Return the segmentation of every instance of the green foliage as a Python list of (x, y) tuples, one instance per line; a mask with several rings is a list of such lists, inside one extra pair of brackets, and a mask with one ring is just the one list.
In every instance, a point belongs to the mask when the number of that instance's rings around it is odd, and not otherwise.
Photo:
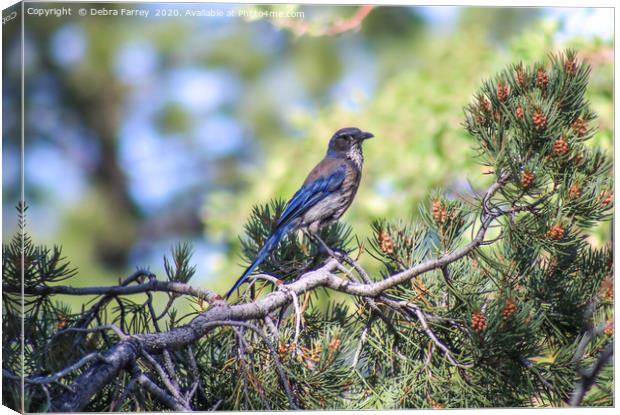
[[(234, 243), (248, 217), (248, 206), (268, 203), (271, 197), (291, 197), (304, 180), (304, 176), (323, 155), (327, 140), (336, 129), (346, 125), (354, 125), (374, 133), (376, 138), (365, 143), (365, 162), (362, 182), (354, 203), (342, 219), (353, 228), (361, 240), (373, 237), (369, 224), (381, 218), (420, 218), (418, 207), (429, 198), (429, 189), (442, 189), (449, 195), (483, 191), (490, 183), (493, 175), (481, 175), (480, 160), (472, 156), (471, 147), (478, 145), (462, 126), (462, 108), (483, 79), (491, 72), (518, 62), (543, 62), (547, 54), (560, 46), (553, 40), (560, 27), (552, 21), (522, 21), (499, 10), (470, 9), (451, 34), (440, 36), (421, 29), (398, 30), (398, 36), (387, 36), (382, 18), (389, 18), (390, 28), (406, 17), (398, 16), (398, 9), (378, 8), (372, 12), (362, 26), (362, 34), (368, 33), (381, 81), (369, 97), (362, 90), (352, 93), (353, 108), (329, 101), (317, 111), (293, 108), (283, 114), (284, 122), (301, 135), (291, 138), (291, 132), (263, 131), (259, 135), (263, 158), (243, 172), (243, 192), (231, 194), (225, 191), (214, 191), (205, 202), (205, 235), (226, 242), (230, 249), (215, 273), (227, 272), (237, 264), (241, 245)], [(612, 107), (611, 103), (612, 65), (602, 58), (610, 46), (606, 43), (572, 38), (567, 45), (577, 47), (581, 56), (597, 61), (590, 74), (590, 85), (583, 99), (590, 103), (590, 111), (599, 116), (588, 125), (598, 133), (589, 141), (575, 143), (587, 152), (612, 152)], [(313, 40), (303, 39), (303, 54), (314, 57), (307, 60), (318, 62), (333, 54), (324, 52), (330, 43), (310, 48)], [(590, 231), (599, 247), (611, 236), (609, 228), (600, 226)], [(496, 44), (497, 32), (488, 33), (489, 27), (496, 27), (501, 20), (501, 28), (520, 27), (519, 31), (502, 33), (505, 43)], [(371, 256), (362, 256), (359, 261), (371, 272), (381, 271)], [(528, 160), (525, 168), (537, 169), (536, 160)], [(274, 123), (261, 123), (256, 127), (263, 130)], [(356, 34), (350, 33), (342, 37), (355, 38)], [(473, 22), (490, 21), (487, 26)], [(228, 281), (217, 288), (225, 290)], [(594, 188), (596, 184), (589, 182), (587, 186)], [(378, 24), (383, 30), (375, 30)], [(404, 27), (415, 27), (410, 23)]]
[[(441, 258), (474, 242), (481, 227), (492, 227), (483, 243), (456, 260), (389, 289), (370, 299), (357, 298), (343, 303), (330, 298), (318, 306), (318, 291), (301, 292), (290, 307), (254, 323), (256, 329), (226, 321), (193, 344), (152, 358), (158, 365), (174, 367), (172, 375), (182, 393), (191, 393), (190, 405), (194, 410), (284, 409), (290, 404), (276, 367), (283, 369), (297, 405), (304, 409), (386, 409), (399, 408), (563, 406), (574, 390), (581, 369), (593, 364), (598, 354), (612, 339), (609, 323), (613, 318), (613, 247), (595, 245), (586, 231), (610, 220), (613, 198), (607, 153), (587, 143), (596, 140), (595, 117), (586, 98), (589, 67), (569, 52), (551, 57), (550, 62), (511, 66), (485, 83), (465, 110), (465, 127), (477, 144), (478, 159), (500, 184), (495, 193), (459, 201), (446, 191), (430, 193), (419, 210), (420, 221), (383, 219), (372, 222), (369, 249), (378, 271), (369, 274), (377, 282), (433, 258)], [(17, 393), (22, 362), (27, 377), (47, 376), (75, 362), (93, 350), (105, 350), (119, 340), (116, 333), (91, 329), (111, 322), (127, 334), (155, 332), (185, 324), (210, 307), (199, 295), (192, 299), (193, 311), (182, 315), (173, 305), (178, 296), (170, 293), (165, 308), (157, 311), (151, 291), (137, 296), (99, 295), (77, 315), (47, 294), (27, 295), (25, 315), (21, 316), (20, 298), (3, 290), (4, 397)], [(22, 253), (29, 288), (49, 288), (76, 273), (63, 259), (60, 250), (35, 247), (23, 234), (3, 247), (3, 279), (8, 288), (20, 285)], [(290, 281), (325, 262), (328, 256), (304, 236), (289, 234), (257, 271)], [(168, 408), (132, 381), (128, 370), (99, 391), (86, 409), (90, 411), (137, 410), (157, 411)], [(279, 200), (253, 207), (240, 244), (246, 261), (251, 262), (277, 222), (286, 204)], [(27, 411), (47, 411), (47, 394), (56, 395), (81, 372), (80, 368), (45, 386), (26, 384)], [(163, 263), (169, 281), (185, 283), (194, 275), (189, 245), (178, 245)], [(582, 404), (613, 406), (613, 372), (607, 366)], [(320, 236), (333, 250), (348, 251), (352, 238), (351, 227), (337, 223), (322, 230)], [(148, 374), (162, 389), (166, 387), (153, 363), (141, 356), (132, 368)], [(123, 286), (157, 280), (155, 275), (143, 269), (119, 283)], [(25, 318), (26, 362), (19, 361), (20, 318)], [(5, 398), (6, 404), (18, 407), (18, 402)], [(344, 279), (349, 276), (341, 270), (335, 272)]]
[[(37, 296), (33, 298), (22, 298), (20, 294), (3, 290), (2, 300), (3, 312), (3, 327), (2, 334), (3, 354), (2, 359), (3, 369), (18, 376), (22, 371), (28, 375), (43, 373), (65, 365), (71, 359), (80, 354), (69, 344), (65, 344), (61, 353), (50, 355), (50, 351), (42, 346), (42, 339), (51, 338), (57, 330), (73, 319), (70, 308), (46, 295)], [(21, 203), (17, 205), (19, 231), (8, 244), (3, 244), (2, 282), (5, 286), (21, 287), (23, 282), (24, 289), (48, 283), (54, 284), (75, 277), (76, 272), (62, 256), (61, 247), (50, 248), (33, 245), (32, 239), (25, 233), (27, 205)], [(3, 382), (3, 404), (13, 408), (20, 408), (22, 395), (20, 379), (4, 377)], [(46, 395), (41, 388), (26, 387), (23, 396), (27, 408), (33, 411), (45, 411), (47, 407)]]
[(164, 256), (164, 268), (169, 280), (186, 283), (190, 280), (195, 273), (196, 267), (190, 265), (190, 259), (192, 255), (192, 249), (190, 244), (186, 243), (180, 243), (172, 249), (172, 260), (174, 263), (174, 267), (168, 259)]

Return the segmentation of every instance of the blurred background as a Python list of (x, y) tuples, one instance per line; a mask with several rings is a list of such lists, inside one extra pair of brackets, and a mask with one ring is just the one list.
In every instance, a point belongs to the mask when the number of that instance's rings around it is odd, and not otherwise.
[[(243, 270), (239, 241), (252, 206), (277, 197), (289, 199), (324, 152), (332, 132), (344, 126), (356, 126), (377, 136), (365, 144), (365, 173), (356, 201), (343, 219), (363, 241), (370, 235), (370, 221), (381, 218), (416, 218), (430, 191), (441, 187), (454, 197), (483, 189), (490, 181), (474, 158), (473, 143), (462, 127), (463, 108), (483, 81), (510, 63), (537, 61), (568, 46), (574, 48), (593, 66), (588, 97), (598, 116), (599, 133), (592, 144), (603, 146), (612, 154), (613, 9), (574, 8), (400, 7), (283, 5), (262, 7), (227, 4), (72, 4), (74, 17), (25, 16), (25, 183), (29, 233), (37, 243), (62, 245), (66, 256), (80, 271), (73, 285), (113, 284), (138, 266), (149, 267), (164, 278), (162, 257), (179, 241), (192, 242), (197, 272), (193, 283), (225, 292)], [(15, 205), (19, 197), (19, 101), (20, 53), (19, 32), (9, 28), (4, 33), (3, 120), (3, 241), (8, 240), (17, 229)], [(77, 16), (76, 9), (148, 9), (149, 17)], [(591, 240), (598, 245), (610, 238), (609, 225), (595, 229)], [(222, 10), (224, 17), (184, 16), (186, 10)], [(279, 11), (289, 18), (260, 18), (256, 11)], [(377, 265), (367, 254), (361, 261), (371, 269)], [(164, 17), (154, 15), (160, 9), (179, 10)], [(63, 5), (39, 3), (37, 8), (59, 7)], [(226, 15), (244, 9), (245, 17)]]

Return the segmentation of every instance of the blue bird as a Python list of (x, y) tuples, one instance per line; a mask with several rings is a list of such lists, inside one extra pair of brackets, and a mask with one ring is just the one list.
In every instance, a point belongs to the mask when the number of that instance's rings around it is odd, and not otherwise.
[(309, 174), (301, 187), (290, 200), (279, 218), (276, 227), (259, 251), (255, 259), (226, 294), (226, 299), (235, 291), (268, 256), (288, 233), (301, 229), (306, 230), (311, 238), (317, 240), (324, 248), (329, 249), (317, 235), (318, 229), (339, 219), (352, 203), (360, 183), (363, 163), (362, 142), (367, 139), (372, 138), (373, 134), (364, 132), (357, 128), (342, 128), (335, 133), (330, 140), (326, 156), (314, 168)]

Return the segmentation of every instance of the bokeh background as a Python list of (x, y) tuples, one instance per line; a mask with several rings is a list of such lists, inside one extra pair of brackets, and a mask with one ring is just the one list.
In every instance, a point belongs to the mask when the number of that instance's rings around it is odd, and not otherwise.
[[(592, 143), (612, 151), (613, 9), (573, 8), (380, 7), (283, 5), (262, 7), (230, 4), (70, 4), (66, 7), (77, 8), (148, 8), (149, 18), (101, 16), (43, 17), (25, 16), (25, 180), (29, 232), (37, 243), (62, 245), (67, 258), (80, 270), (74, 285), (112, 284), (138, 266), (148, 267), (163, 276), (163, 257), (178, 240), (192, 242), (197, 272), (193, 283), (224, 292), (243, 270), (239, 240), (253, 204), (291, 196), (324, 152), (331, 133), (342, 126), (357, 126), (377, 136), (365, 144), (366, 163), (362, 184), (355, 203), (343, 218), (362, 241), (370, 235), (370, 221), (380, 218), (417, 218), (419, 203), (426, 203), (429, 192), (442, 187), (453, 197), (483, 189), (490, 181), (474, 158), (474, 143), (461, 126), (463, 110), (482, 80), (511, 63), (537, 61), (568, 46), (576, 49), (592, 66), (591, 86), (587, 94), (598, 117), (599, 133)], [(15, 204), (19, 196), (19, 99), (20, 50), (19, 33), (5, 30), (3, 93), (3, 241), (16, 232)], [(156, 9), (244, 11), (281, 11), (291, 17), (275, 19), (250, 17), (155, 17)], [(608, 224), (593, 231), (592, 241), (598, 245), (611, 238)], [(376, 265), (368, 254), (361, 261), (372, 270)], [(43, 3), (36, 7), (62, 7)]]

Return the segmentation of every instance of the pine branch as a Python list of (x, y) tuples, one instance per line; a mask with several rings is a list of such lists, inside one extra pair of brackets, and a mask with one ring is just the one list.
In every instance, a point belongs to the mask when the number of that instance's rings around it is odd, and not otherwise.
[[(34, 247), (27, 237), (3, 247), (4, 331), (9, 360), (2, 370), (10, 391), (16, 390), (20, 357), (14, 335), (23, 321), (28, 373), (29, 408), (62, 411), (121, 408), (129, 397), (139, 410), (165, 407), (180, 411), (241, 405), (248, 408), (322, 408), (357, 402), (354, 407), (439, 407), (448, 403), (488, 406), (528, 405), (534, 399), (558, 405), (569, 400), (578, 406), (595, 381), (608, 385), (607, 372), (600, 372), (613, 353), (601, 338), (589, 334), (592, 326), (612, 337), (610, 307), (613, 297), (611, 249), (593, 249), (586, 239), (585, 229), (610, 216), (613, 183), (606, 175), (610, 165), (602, 151), (586, 149), (583, 143), (594, 136), (593, 115), (583, 97), (589, 69), (569, 54), (552, 58), (551, 68), (515, 66), (484, 83), (475, 103), (466, 108), (466, 128), (478, 141), (483, 162), (492, 167), (497, 182), (467, 204), (435, 191), (428, 205), (420, 206), (423, 225), (375, 221), (371, 255), (385, 265), (379, 276), (370, 274), (349, 255), (350, 228), (338, 223), (322, 229), (318, 243), (309, 236), (288, 235), (249, 280), (247, 292), (231, 305), (212, 290), (188, 285), (196, 269), (190, 265), (191, 248), (187, 244), (174, 247), (171, 259), (163, 258), (168, 281), (159, 281), (153, 273), (141, 269), (113, 286), (79, 287), (54, 285), (75, 274), (57, 248)], [(275, 225), (285, 205), (278, 201), (254, 208), (241, 244), (244, 257), (250, 262)], [(357, 308), (352, 312), (330, 300), (324, 316), (308, 305), (322, 292), (341, 292)], [(55, 295), (95, 296), (94, 305), (78, 314), (53, 299)], [(574, 389), (575, 368), (604, 346), (603, 352)], [(188, 298), (195, 309), (179, 318), (173, 306), (177, 298)], [(169, 301), (157, 316), (152, 293), (166, 292)], [(24, 292), (26, 312), (23, 317), (15, 297)], [(533, 360), (532, 356), (554, 355), (552, 363)], [(130, 294), (146, 293), (147, 301), (134, 302)], [(256, 285), (272, 292), (255, 296)], [(28, 277), (26, 287), (18, 286), (23, 272)]]
[(142, 373), (137, 376), (137, 382), (146, 390), (152, 395), (171, 409), (178, 412), (190, 412), (192, 408), (189, 408), (185, 405), (178, 401), (175, 397), (171, 396), (153, 382), (149, 377)]
[[(236, 305), (228, 305), (213, 293), (210, 298), (214, 299), (212, 307), (186, 325), (178, 327), (166, 332), (147, 334), (136, 334), (114, 346), (106, 355), (106, 359), (112, 359), (114, 363), (106, 366), (94, 365), (86, 372), (74, 381), (74, 385), (82, 387), (86, 381), (90, 384), (88, 390), (95, 391), (104, 384), (97, 383), (104, 380), (104, 376), (96, 376), (99, 371), (122, 370), (118, 362), (136, 359), (135, 350), (142, 349), (154, 353), (160, 353), (167, 349), (177, 349), (193, 343), (213, 329), (232, 321), (245, 322), (252, 320), (262, 320), (272, 312), (291, 303), (292, 299), (291, 292), (300, 295), (324, 286), (354, 296), (374, 298), (389, 289), (406, 282), (419, 275), (445, 266), (462, 258), (478, 248), (483, 241), (489, 225), (496, 219), (506, 213), (499, 211), (491, 212), (485, 209), (481, 226), (473, 241), (447, 255), (431, 259), (381, 281), (361, 284), (342, 279), (333, 273), (338, 267), (338, 261), (330, 259), (320, 268), (302, 275), (298, 280), (287, 285), (285, 290), (275, 291), (254, 302)], [(65, 411), (80, 411), (88, 400), (79, 400), (61, 396), (54, 401), (54, 405)], [(135, 291), (130, 292), (143, 292), (147, 286), (152, 290), (160, 286), (152, 280), (148, 283), (130, 287), (114, 287), (115, 293), (126, 292), (132, 287)], [(487, 202), (505, 183), (509, 176), (503, 175), (498, 182), (491, 186), (485, 194), (483, 200)], [(87, 288), (76, 291), (67, 289), (64, 293), (79, 292), (104, 293), (101, 287), (95, 287), (92, 291)], [(131, 343), (134, 347), (120, 347)], [(188, 292), (193, 291), (184, 286)], [(97, 384), (93, 385), (93, 378)]]
[(574, 391), (570, 401), (570, 406), (575, 407), (580, 405), (587, 392), (596, 382), (598, 376), (601, 371), (613, 356), (613, 342), (609, 342), (600, 354), (591, 368), (582, 371), (581, 376), (581, 380)]

